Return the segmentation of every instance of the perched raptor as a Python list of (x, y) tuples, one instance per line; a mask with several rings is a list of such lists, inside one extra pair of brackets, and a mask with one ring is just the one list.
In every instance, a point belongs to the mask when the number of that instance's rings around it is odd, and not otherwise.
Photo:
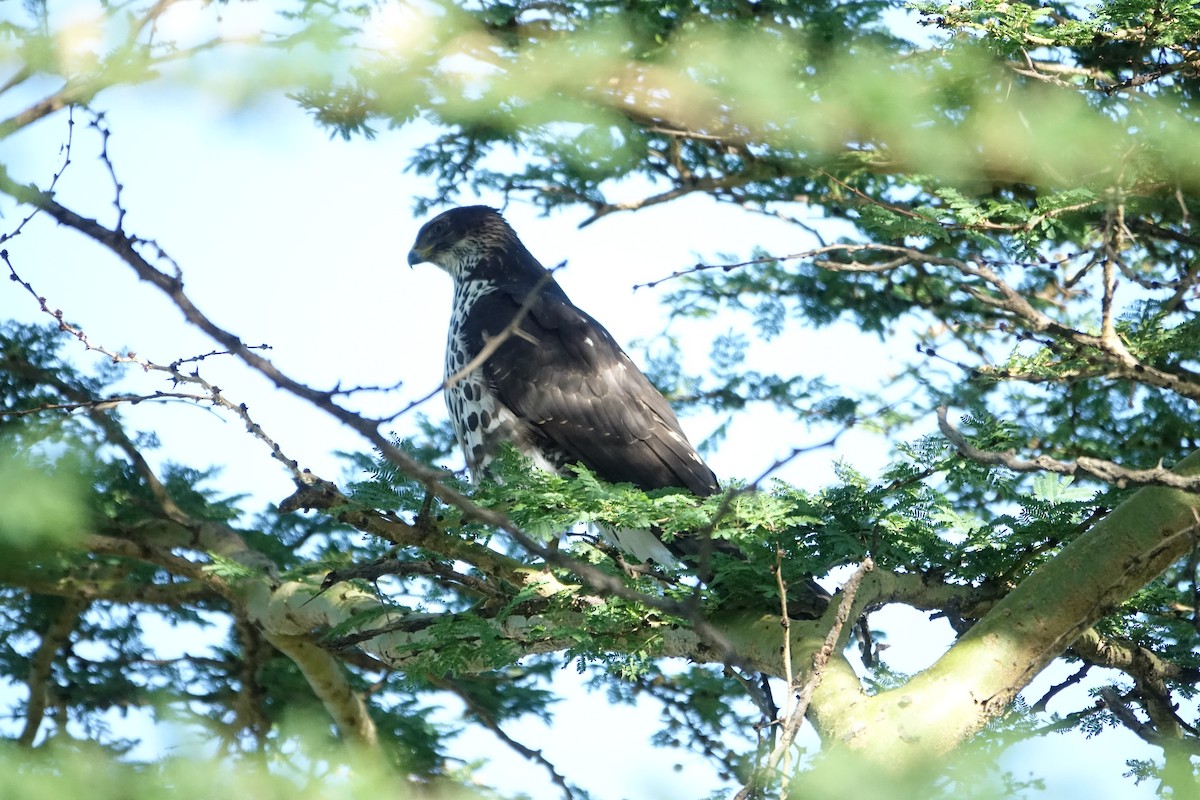
[[(607, 482), (628, 482), (644, 490), (675, 487), (706, 497), (719, 491), (718, 481), (685, 436), (669, 404), (599, 322), (573, 304), (545, 267), (530, 253), (498, 211), (479, 205), (448, 210), (423, 225), (408, 256), (409, 264), (432, 262), (449, 273), (454, 281), (453, 306), (446, 353), (447, 400), (451, 421), (472, 475), (478, 478), (506, 441), (545, 470), (558, 471), (570, 463), (581, 463)], [(663, 549), (636, 545), (621, 541), (639, 557), (662, 561)], [(486, 347), (492, 352), (479, 359)]]

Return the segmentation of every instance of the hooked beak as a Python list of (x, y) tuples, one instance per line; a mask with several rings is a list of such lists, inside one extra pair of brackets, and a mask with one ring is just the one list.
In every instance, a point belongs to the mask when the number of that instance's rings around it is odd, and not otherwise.
[(407, 256), (407, 260), (411, 268), (417, 264), (427, 261), (425, 251), (415, 247), (410, 250)]

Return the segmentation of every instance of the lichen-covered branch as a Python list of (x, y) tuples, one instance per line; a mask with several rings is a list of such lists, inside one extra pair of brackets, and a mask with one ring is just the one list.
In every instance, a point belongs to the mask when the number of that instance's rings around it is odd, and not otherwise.
[(1194, 683), (1200, 680), (1200, 668), (1185, 667), (1163, 658), (1147, 649), (1129, 641), (1120, 641), (1102, 635), (1091, 627), (1072, 643), (1071, 652), (1089, 664), (1119, 670), (1144, 683), (1160, 684), (1165, 681)]
[[(1130, 498), (997, 602), (940, 660), (902, 687), (870, 697), (817, 692), (822, 708), (819, 714), (834, 741), (901, 769), (919, 759), (951, 751), (1004, 711), (1015, 696), (1051, 661), (1086, 633), (1093, 624), (1191, 549), (1200, 501), (1196, 495), (1160, 487), (1146, 487)], [(1200, 467), (1200, 453), (1175, 466), (1180, 475), (1193, 475)]]
[(363, 696), (351, 687), (344, 667), (338, 659), (312, 641), (308, 635), (287, 636), (264, 629), (264, 634), (269, 642), (297, 665), (314, 693), (328, 712), (343, 737), (356, 744), (368, 749), (376, 748), (379, 743), (377, 730)]

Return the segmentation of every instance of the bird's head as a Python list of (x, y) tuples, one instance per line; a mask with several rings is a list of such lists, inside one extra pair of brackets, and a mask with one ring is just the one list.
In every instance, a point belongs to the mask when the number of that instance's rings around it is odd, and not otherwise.
[(445, 211), (424, 224), (421, 228), (407, 258), (410, 265), (429, 262), (441, 267), (457, 278), (463, 277), (491, 251), (503, 249), (520, 243), (510, 226), (496, 210), (485, 206), (466, 206)]

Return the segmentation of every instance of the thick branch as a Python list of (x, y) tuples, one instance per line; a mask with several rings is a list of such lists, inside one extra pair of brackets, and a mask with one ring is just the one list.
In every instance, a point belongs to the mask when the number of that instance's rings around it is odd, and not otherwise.
[(1181, 666), (1129, 641), (1121, 641), (1102, 636), (1093, 628), (1089, 628), (1072, 644), (1071, 651), (1089, 664), (1116, 669), (1126, 673), (1139, 682), (1150, 683), (1161, 683), (1168, 680), (1193, 683), (1200, 681), (1200, 669)]
[(85, 569), (66, 569), (58, 571), (47, 565), (16, 559), (2, 559), (0, 563), (0, 584), (20, 588), (32, 593), (68, 598), (78, 598), (90, 601), (101, 600), (116, 603), (137, 603), (173, 606), (214, 600), (221, 596), (209, 586), (199, 581), (179, 581), (155, 584), (123, 580), (128, 569), (97, 569), (98, 565), (91, 564)]
[(55, 659), (78, 622), (80, 614), (87, 608), (88, 602), (80, 598), (68, 598), (63, 601), (58, 611), (41, 635), (41, 642), (30, 660), (27, 682), (29, 689), (29, 698), (26, 709), (24, 726), (17, 740), (18, 744), (24, 747), (32, 747), (41, 726), (48, 700), (49, 685), (51, 681), (51, 670)]
[(339, 660), (326, 650), (313, 643), (309, 637), (280, 635), (264, 629), (264, 634), (269, 642), (298, 666), (315, 694), (328, 712), (344, 738), (371, 751), (379, 747), (377, 729), (368, 712), (368, 706), (362, 695), (354, 691), (350, 685), (344, 668)]
[[(587, 615), (566, 604), (533, 599), (521, 605), (519, 613), (489, 618), (473, 612), (469, 618), (446, 614), (411, 613), (401, 609), (385, 610), (376, 595), (348, 583), (340, 583), (321, 593), (311, 584), (288, 582), (274, 589), (261, 581), (247, 589), (246, 613), (257, 626), (271, 636), (300, 637), (320, 636), (334, 628), (349, 632), (340, 639), (353, 642), (372, 657), (392, 668), (409, 669), (425, 666), (453, 648), (456, 669), (465, 674), (508, 666), (523, 656), (572, 649), (580, 644), (575, 632), (590, 626)], [(657, 656), (685, 658), (700, 663), (725, 663), (726, 651), (688, 626), (647, 614), (641, 626), (623, 631), (609, 643), (614, 652), (649, 652)], [(778, 676), (784, 674), (779, 654), (779, 615), (742, 614), (717, 617), (712, 622), (751, 670)], [(821, 647), (839, 609), (830, 607), (824, 620), (791, 622), (793, 648), (797, 662), (812, 664), (813, 656)], [(853, 607), (857, 608), (875, 594), (876, 584), (865, 580)], [(837, 681), (840, 659), (835, 651), (822, 682)], [(859, 688), (857, 676), (850, 669), (849, 680)], [(590, 605), (586, 596), (578, 596), (580, 606)]]
[[(1193, 546), (1200, 496), (1160, 487), (1144, 487), (1005, 596), (936, 663), (902, 687), (867, 699), (857, 695), (830, 699), (822, 718), (838, 742), (871, 756), (874, 761), (899, 768), (952, 750), (1004, 711), (1019, 691), (1050, 662), (1080, 637), (1098, 620), (1184, 555)], [(1187, 457), (1175, 470), (1189, 476), (1200, 470), (1200, 453)]]
[(284, 513), (305, 509), (315, 509), (327, 512), (336, 519), (359, 530), (403, 547), (415, 547), (468, 563), (490, 577), (503, 581), (514, 587), (524, 586), (534, 569), (524, 562), (508, 557), (489, 548), (453, 535), (427, 520), (421, 520), (416, 524), (410, 524), (394, 516), (357, 505), (343, 494), (331, 483), (313, 478), (310, 484), (302, 486), (293, 494), (279, 504), (279, 510)]

